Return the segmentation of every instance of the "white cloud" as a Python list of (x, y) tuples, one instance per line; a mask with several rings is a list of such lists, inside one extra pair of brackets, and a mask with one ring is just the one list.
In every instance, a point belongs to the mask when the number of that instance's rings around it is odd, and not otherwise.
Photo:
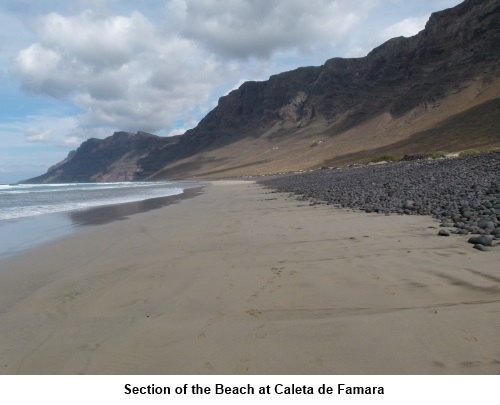
[(167, 135), (168, 136), (180, 135), (184, 134), (187, 130), (194, 128), (199, 122), (199, 119), (193, 116), (189, 116), (184, 119), (182, 123), (183, 125), (170, 131)]
[(226, 80), (232, 69), (203, 51), (194, 41), (176, 36), (164, 37), (141, 13), (133, 12), (129, 17), (117, 16), (101, 17), (87, 11), (72, 17), (51, 13), (38, 19), (35, 30), (39, 41), (20, 51), (14, 62), (14, 71), (21, 77), (23, 89), (34, 93), (69, 99), (84, 112), (78, 118), (78, 126), (86, 128), (108, 127), (150, 131), (170, 130), (176, 120), (206, 103), (214, 87)]
[(58, 139), (57, 145), (63, 147), (67, 148), (76, 149), (81, 143), (90, 138), (104, 138), (110, 135), (109, 129), (105, 128), (87, 128), (77, 127), (75, 128), (69, 128), (63, 136)]
[(88, 138), (83, 138), (76, 136), (68, 135), (70, 136), (66, 136), (61, 142), (60, 145), (65, 147), (74, 148), (76, 149), (83, 141), (87, 139)]
[(56, 52), (50, 49), (46, 49), (38, 44), (34, 44), (29, 47), (20, 51), (15, 60), (15, 63), (18, 68), (18, 73), (23, 76), (24, 81), (22, 85), (24, 89), (38, 93), (44, 93), (56, 97), (65, 95), (67, 93), (69, 84), (64, 77), (53, 74), (56, 72), (62, 57)]
[(406, 18), (390, 25), (383, 29), (369, 36), (368, 35), (363, 43), (359, 42), (346, 51), (345, 57), (352, 58), (366, 56), (371, 50), (392, 38), (403, 36), (406, 37), (410, 37), (415, 35), (425, 28), (425, 25), (431, 15), (429, 14), (423, 16)]
[(229, 0), (225, 1), (213, 0), (194, 1), (176, 0), (169, 3), (170, 23), (179, 28), (182, 35), (202, 43), (208, 48), (219, 54), (235, 58), (247, 58), (251, 57), (268, 58), (276, 52), (291, 49), (311, 50), (311, 48), (328, 46), (344, 37), (367, 16), (368, 12), (377, 4), (377, 0), (362, 0), (355, 2), (348, 0), (311, 0), (307, 1), (299, 0)]
[(26, 142), (30, 143), (34, 143), (47, 142), (51, 140), (52, 135), (52, 131), (49, 129), (45, 129), (38, 127), (28, 127), (25, 131), (25, 136)]
[[(1, 0), (0, 5), (0, 90), (10, 102), (0, 113), (0, 160), (5, 167), (14, 167), (22, 158), (48, 166), (66, 156), (68, 147), (74, 148), (90, 137), (104, 138), (116, 130), (143, 130), (164, 135), (179, 134), (196, 125), (203, 116), (216, 105), (217, 100), (244, 77), (265, 80), (271, 75), (301, 66), (320, 65), (330, 57), (360, 57), (394, 36), (410, 36), (422, 29), (430, 12), (456, 5), (460, 0), (307, 0), (91, 0), (63, 1)], [(27, 92), (22, 97), (17, 94), (18, 83)], [(48, 111), (48, 104), (60, 110)], [(30, 126), (39, 132), (28, 134)], [(53, 97), (50, 103), (44, 96)]]
[(34, 145), (27, 145), (34, 143), (59, 143), (71, 130), (77, 126), (77, 122), (76, 118), (68, 116), (59, 116), (63, 114), (59, 111), (45, 111), (45, 115), (33, 115), (27, 116), (20, 120), (4, 121), (0, 123), (0, 149), (7, 149), (8, 147), (23, 148), (30, 148)]
[(424, 29), (425, 25), (429, 18), (430, 14), (422, 16), (407, 18), (392, 25), (384, 29), (379, 36), (379, 40), (385, 41), (392, 38), (401, 36), (408, 37), (416, 35), (419, 32)]
[[(133, 10), (128, 16), (86, 10), (70, 17), (53, 12), (31, 20), (30, 26), (38, 41), (18, 52), (11, 69), (21, 78), (22, 88), (29, 92), (69, 100), (81, 110), (76, 128), (118, 128), (131, 131), (140, 130), (167, 134), (172, 132), (178, 122), (188, 122), (188, 117), (211, 109), (215, 99), (220, 95), (213, 94), (214, 90), (245, 75), (255, 76), (256, 70), (263, 79), (277, 65), (261, 58), (289, 53), (298, 49), (305, 53), (320, 49), (324, 52), (364, 19), (377, 0), (362, 0), (354, 4), (349, 0), (319, 0), (301, 1), (258, 0), (202, 1), (172, 0), (167, 5), (167, 24), (160, 29), (141, 13)], [(245, 66), (237, 59), (251, 57), (259, 59)]]
[(132, 54), (140, 57), (140, 53), (150, 51), (152, 46), (156, 45), (157, 38), (154, 27), (140, 12), (133, 12), (130, 17), (119, 16), (101, 17), (88, 10), (78, 15), (68, 18), (54, 12), (40, 18), (34, 26), (34, 30), (38, 35), (39, 40), (48, 48), (56, 50), (64, 55), (76, 57), (78, 63), (83, 63), (87, 68), (91, 68), (97, 71), (107, 67), (118, 67), (128, 62)]
[(61, 142), (77, 123), (73, 117), (60, 117), (61, 111), (45, 111), (46, 115), (31, 115), (18, 120), (0, 122), (0, 161), (4, 167), (5, 175), (0, 176), (0, 182), (14, 182), (38, 175), (58, 161), (62, 160), (67, 154), (67, 147), (62, 148)]
[[(29, 25), (37, 40), (17, 52), (12, 70), (21, 81), (23, 89), (32, 93), (69, 101), (82, 112), (74, 117), (75, 125), (60, 144), (72, 145), (92, 131), (139, 130), (165, 134), (178, 133), (213, 107), (218, 97), (242, 77), (258, 77), (265, 80), (271, 74), (308, 64), (320, 64), (330, 57), (339, 56), (334, 50), (343, 49), (344, 56), (363, 56), (374, 47), (393, 36), (411, 35), (424, 26), (427, 16), (407, 18), (351, 44), (352, 34), (365, 23), (370, 13), (378, 10), (383, 0), (310, 0), (306, 2), (302, 0), (171, 0), (166, 2), (165, 15), (154, 16), (149, 2), (95, 0), (93, 11), (71, 8), (73, 15), (53, 12), (31, 19)], [(144, 12), (130, 11), (125, 15), (116, 15), (117, 5), (123, 5), (123, 11), (140, 6)], [(309, 55), (305, 63), (303, 55)]]
[(371, 49), (370, 49), (366, 47), (358, 46), (354, 46), (353, 48), (349, 49), (345, 55), (346, 58), (357, 58), (366, 56), (367, 54)]

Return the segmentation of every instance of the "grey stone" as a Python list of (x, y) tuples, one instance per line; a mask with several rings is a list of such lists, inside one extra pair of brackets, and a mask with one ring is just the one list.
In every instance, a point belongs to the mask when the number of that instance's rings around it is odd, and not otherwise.
[(489, 247), (485, 246), (481, 244), (475, 244), (473, 248), (477, 249), (477, 250), (485, 252), (485, 251), (489, 251), (492, 249)]
[(480, 244), (486, 246), (491, 246), (493, 240), (491, 236), (487, 235), (480, 235), (482, 236), (473, 237), (469, 238), (468, 243), (476, 244)]

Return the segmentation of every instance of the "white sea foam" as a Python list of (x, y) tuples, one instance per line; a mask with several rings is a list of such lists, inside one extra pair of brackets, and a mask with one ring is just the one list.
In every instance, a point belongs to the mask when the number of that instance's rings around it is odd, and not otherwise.
[(57, 192), (71, 190), (77, 191), (78, 190), (96, 190), (129, 188), (130, 189), (142, 187), (145, 188), (150, 188), (156, 186), (166, 186), (172, 183), (156, 182), (149, 183), (147, 182), (118, 182), (114, 183), (78, 183), (56, 184), (44, 184), (36, 185), (30, 184), (8, 185), (4, 185), (0, 186), (0, 194), (15, 194), (38, 193)]
[(8, 220), (20, 218), (24, 218), (46, 214), (69, 211), (80, 210), (100, 206), (140, 201), (153, 198), (169, 196), (182, 193), (186, 187), (175, 183), (157, 182), (123, 182), (121, 183), (79, 183), (63, 184), (31, 185), (25, 184), (8, 186), (2, 185), (0, 189), (0, 220)]

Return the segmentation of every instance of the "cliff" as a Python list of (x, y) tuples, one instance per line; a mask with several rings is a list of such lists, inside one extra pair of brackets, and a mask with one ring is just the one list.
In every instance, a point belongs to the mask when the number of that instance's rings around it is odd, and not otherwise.
[[(238, 89), (219, 99), (218, 105), (195, 128), (176, 138), (160, 138), (144, 134), (114, 136), (105, 140), (88, 140), (71, 156), (46, 174), (30, 181), (97, 181), (155, 179), (201, 176), (210, 177), (224, 177), (303, 169), (333, 164), (366, 161), (380, 153), (416, 153), (440, 150), (452, 151), (471, 147), (484, 148), (500, 145), (499, 117), (500, 77), (498, 67), (500, 52), (500, 3), (495, 0), (467, 0), (453, 8), (432, 14), (423, 31), (410, 38), (393, 38), (369, 53), (366, 57), (350, 59), (335, 58), (318, 67), (306, 67), (275, 75), (262, 82), (246, 82)], [(475, 127), (463, 129), (466, 122), (476, 122)]]
[(54, 183), (87, 182), (130, 181), (149, 177), (163, 167), (162, 155), (175, 145), (178, 141), (178, 137), (165, 138), (143, 132), (139, 132), (135, 134), (127, 132), (116, 132), (111, 136), (104, 139), (91, 138), (82, 143), (76, 151), (71, 151), (66, 159), (51, 167), (46, 174), (24, 181), (28, 183)]

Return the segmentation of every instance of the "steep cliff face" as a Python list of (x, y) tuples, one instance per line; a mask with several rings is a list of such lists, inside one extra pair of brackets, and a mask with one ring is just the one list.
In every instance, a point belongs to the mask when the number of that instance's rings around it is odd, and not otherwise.
[[(31, 183), (52, 183), (85, 182), (128, 181), (146, 178), (152, 175), (163, 166), (161, 155), (177, 143), (178, 137), (165, 138), (143, 132), (135, 134), (126, 132), (116, 132), (111, 136), (105, 139), (92, 138), (82, 143), (78, 149), (69, 153), (66, 159), (50, 168), (47, 173), (27, 181)], [(155, 154), (159, 158), (152, 158)]]
[(359, 124), (373, 116), (386, 112), (397, 118), (424, 103), (433, 103), (464, 88), (478, 75), (489, 80), (498, 77), (500, 2), (490, 0), (469, 0), (451, 9), (432, 14), (424, 30), (412, 38), (399, 37), (391, 39), (362, 58), (350, 59), (335, 58), (327, 61), (323, 66), (303, 68), (273, 76), (266, 82), (248, 82), (225, 97), (221, 98), (217, 107), (203, 119), (195, 129), (187, 133), (184, 141), (192, 140), (201, 145), (213, 142), (222, 135), (233, 136), (237, 134), (257, 136), (272, 128), (277, 132), (281, 126), (290, 127), (290, 122), (300, 129), (315, 120), (323, 120), (326, 125), (333, 125), (332, 133), (342, 132)]
[[(148, 137), (125, 142), (114, 150), (111, 157), (95, 152), (112, 145), (107, 141), (89, 140), (80, 147), (75, 156), (52, 171), (60, 174), (54, 177), (50, 170), (42, 181), (58, 179), (85, 179), (95, 181), (107, 180), (201, 176), (223, 176), (253, 174), (313, 167), (350, 156), (355, 159), (356, 153), (382, 150), (391, 151), (390, 145), (400, 145), (409, 140), (407, 149), (413, 151), (417, 145), (427, 150), (444, 144), (453, 138), (454, 144), (466, 147), (500, 144), (498, 125), (492, 125), (499, 108), (491, 101), (500, 98), (500, 74), (498, 67), (500, 56), (500, 3), (496, 0), (467, 0), (453, 8), (432, 14), (424, 30), (412, 38), (394, 38), (376, 48), (365, 57), (352, 59), (333, 58), (320, 67), (306, 67), (275, 75), (262, 82), (248, 82), (220, 99), (217, 106), (197, 126), (175, 140), (155, 139)], [(463, 123), (468, 111), (481, 111), (486, 119), (478, 121), (477, 133), (485, 136), (471, 138), (449, 123)], [(94, 171), (81, 158), (87, 150), (97, 157)], [(447, 132), (435, 132), (435, 136), (429, 135), (434, 127), (447, 128)], [(419, 133), (426, 133), (426, 143), (419, 142)]]
[[(491, 101), (499, 97), (500, 75), (498, 68), (500, 53), (500, 2), (492, 0), (468, 0), (453, 8), (432, 14), (424, 30), (412, 38), (393, 38), (375, 49), (365, 57), (352, 59), (333, 58), (320, 67), (307, 67), (276, 75), (263, 82), (248, 82), (219, 100), (218, 106), (201, 121), (198, 126), (184, 135), (180, 143), (185, 146), (155, 177), (185, 177), (193, 174), (213, 176), (256, 174), (285, 170), (300, 169), (335, 163), (336, 156), (344, 163), (342, 156), (352, 156), (364, 150), (392, 152), (388, 145), (398, 145), (398, 153), (404, 153), (401, 141), (408, 152), (423, 152), (453, 144), (455, 148), (484, 147), (500, 144), (498, 126), (491, 125), (498, 108)], [(464, 133), (458, 123), (463, 121), (467, 110), (489, 114), (478, 120), (477, 137)], [(428, 135), (433, 127), (441, 128), (446, 120), (447, 133), (437, 129), (434, 138)], [(426, 134), (425, 143), (416, 138), (421, 132)], [(457, 123), (457, 127), (450, 127), (449, 122)], [(484, 108), (475, 108), (485, 102)], [(370, 155), (364, 154), (362, 161)]]

